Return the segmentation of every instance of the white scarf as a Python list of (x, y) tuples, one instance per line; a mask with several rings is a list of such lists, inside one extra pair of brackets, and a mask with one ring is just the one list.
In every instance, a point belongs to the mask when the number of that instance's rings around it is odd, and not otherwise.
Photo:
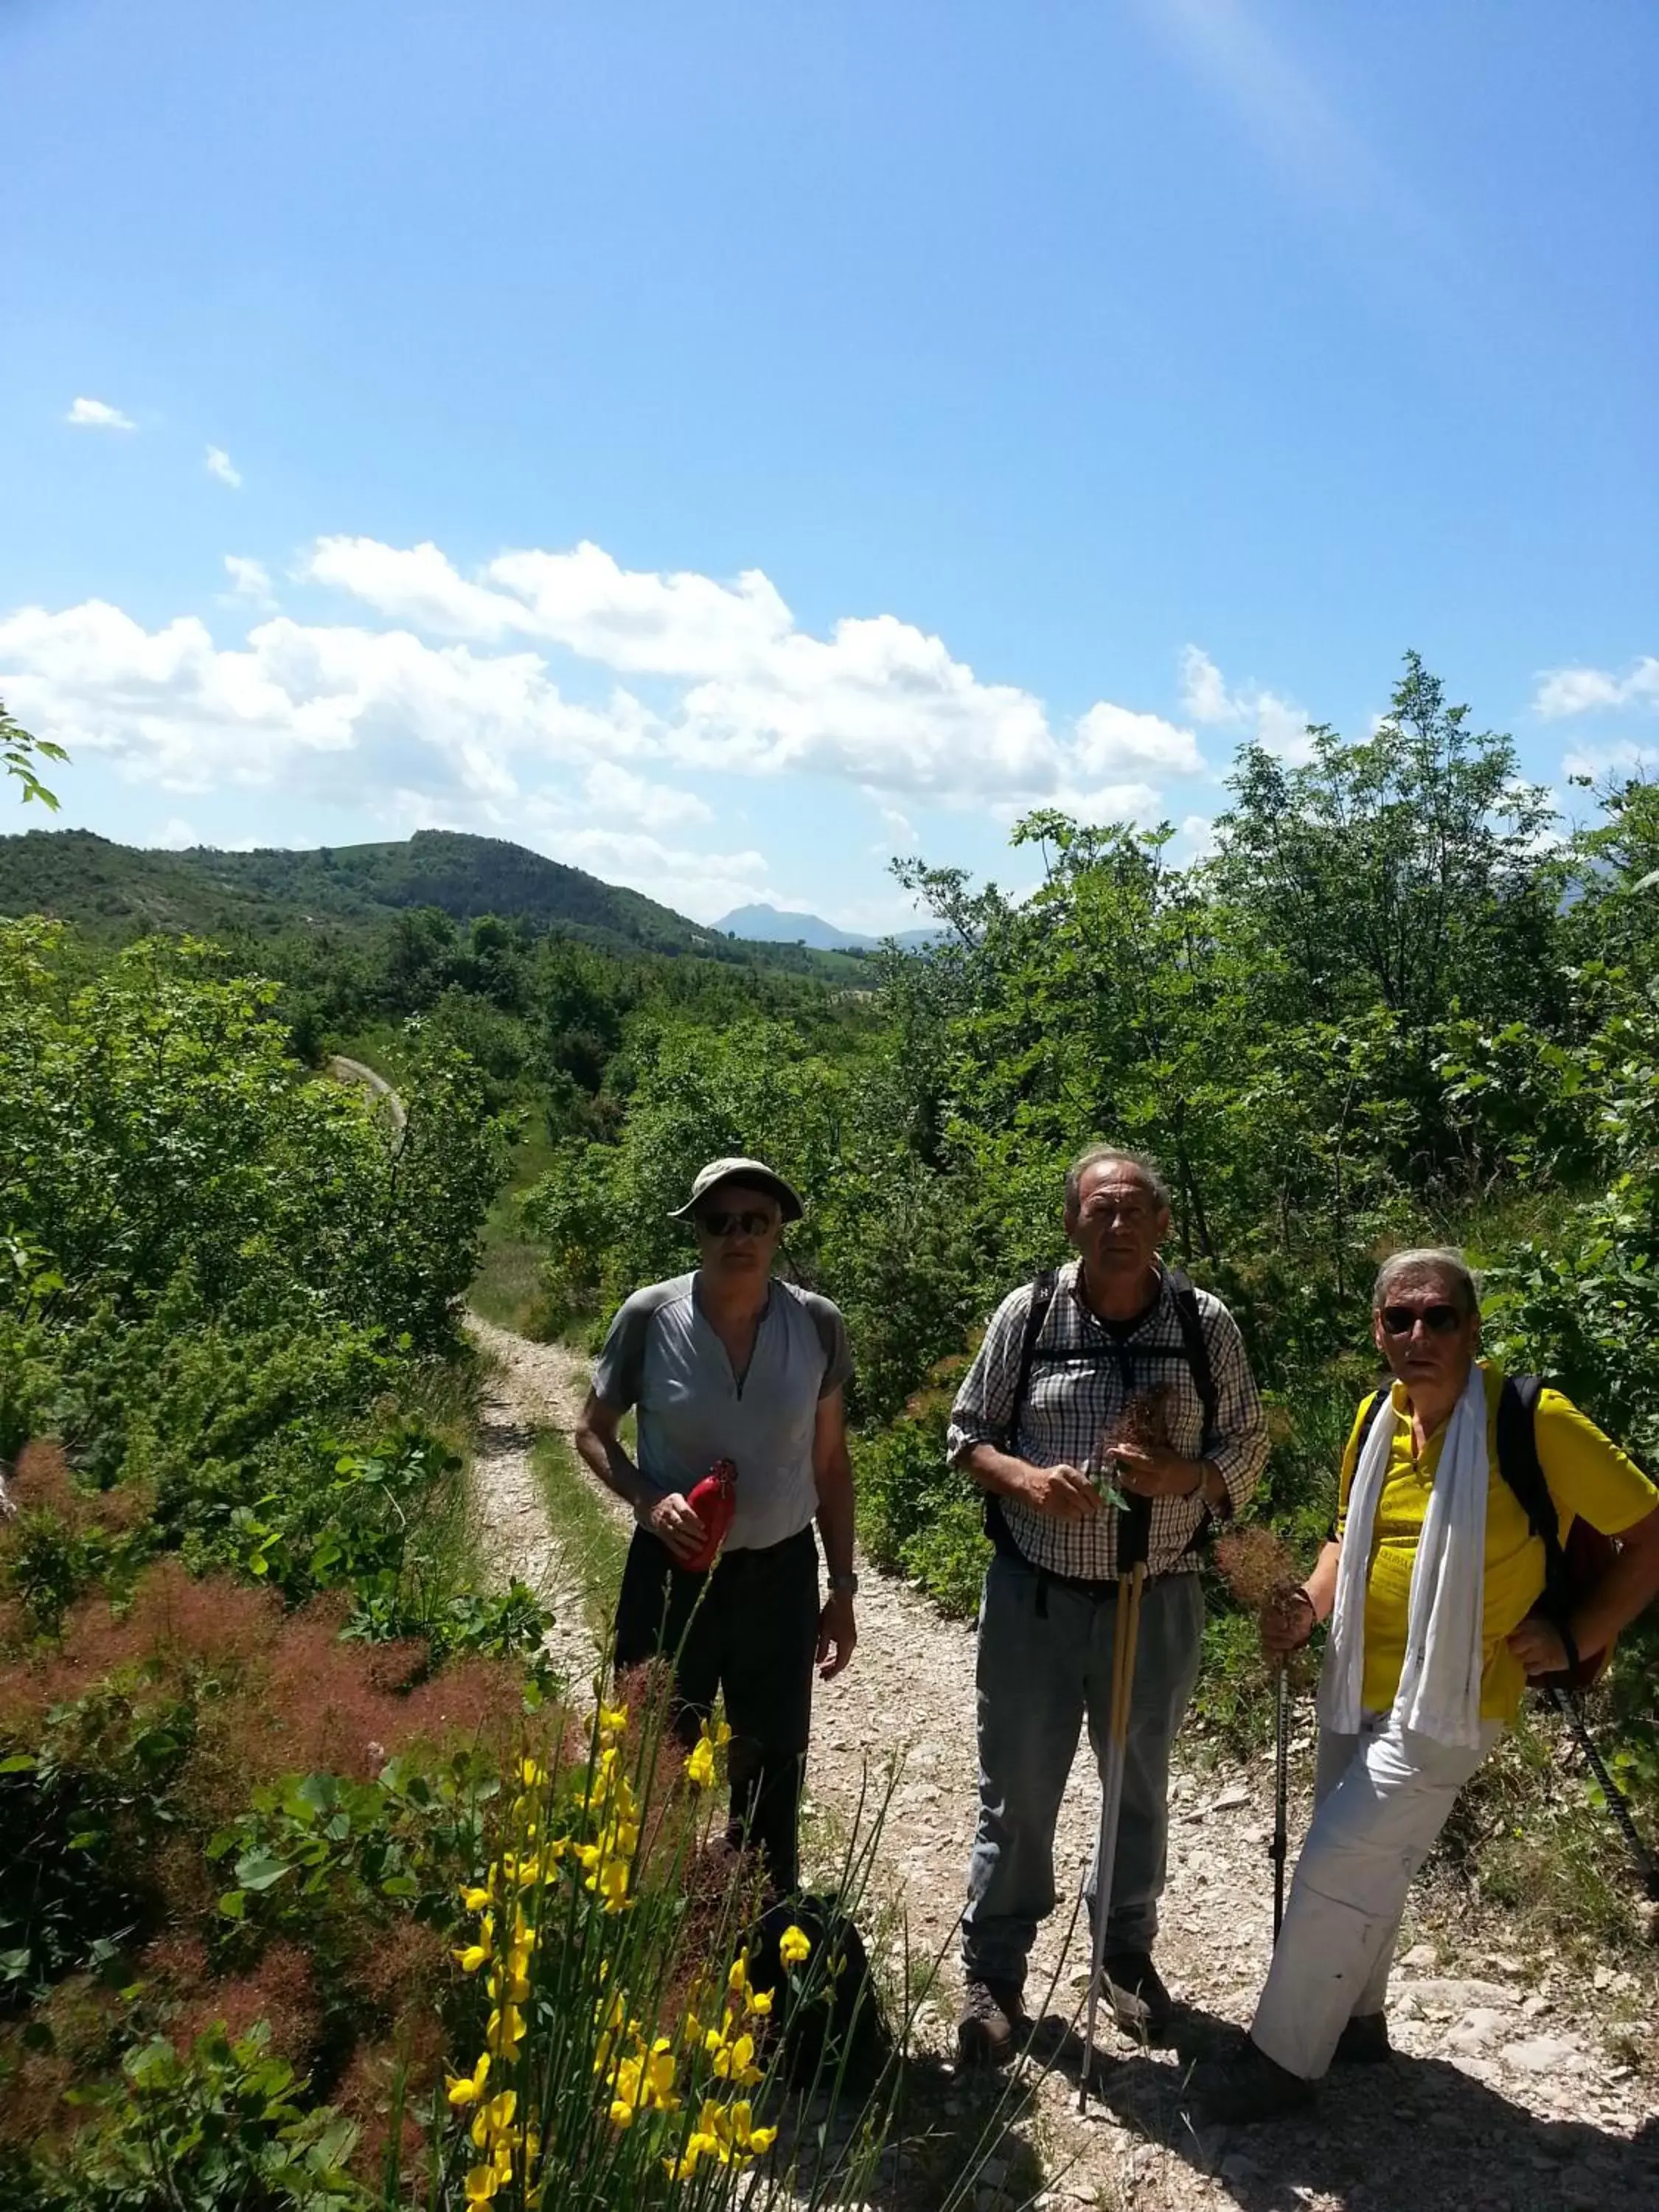
[[(1448, 1745), (1480, 1746), (1486, 1510), (1489, 1475), (1486, 1402), (1481, 1368), (1473, 1360), (1466, 1385), (1447, 1425), (1411, 1576), (1407, 1654), (1392, 1712), (1398, 1724)], [(1390, 1401), (1380, 1407), (1354, 1474), (1343, 1536), (1330, 1636), (1317, 1703), (1322, 1724), (1340, 1734), (1357, 1735), (1361, 1726), (1364, 1609), (1376, 1513), (1384, 1485), (1398, 1417)]]

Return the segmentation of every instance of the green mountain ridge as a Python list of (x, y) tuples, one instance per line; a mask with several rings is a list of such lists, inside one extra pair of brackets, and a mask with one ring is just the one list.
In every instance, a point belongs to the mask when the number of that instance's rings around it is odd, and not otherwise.
[(577, 937), (618, 951), (750, 961), (852, 979), (860, 970), (853, 959), (725, 937), (648, 898), (504, 840), (441, 830), (420, 830), (406, 840), (334, 848), (162, 850), (125, 846), (84, 830), (36, 831), (0, 838), (0, 914), (44, 913), (104, 936), (161, 933), (271, 934), (296, 927), (347, 927), (380, 922), (400, 911), (431, 906), (465, 923), (487, 914)]

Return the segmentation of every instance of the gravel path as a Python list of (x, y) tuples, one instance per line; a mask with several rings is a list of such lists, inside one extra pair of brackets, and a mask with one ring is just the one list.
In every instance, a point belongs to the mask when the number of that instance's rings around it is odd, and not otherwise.
[(480, 1409), (477, 1446), (472, 1466), (473, 1501), (481, 1555), (493, 1563), (502, 1583), (515, 1577), (531, 1588), (554, 1614), (544, 1644), (557, 1673), (571, 1685), (590, 1681), (599, 1664), (599, 1652), (589, 1628), (580, 1586), (552, 1529), (531, 1455), (538, 1433), (550, 1427), (570, 1433), (586, 1393), (585, 1363), (562, 1345), (535, 1344), (471, 1315), (468, 1330), (491, 1360)]
[[(1474, 1936), (1431, 1941), (1409, 1917), (1390, 2008), (1399, 2059), (1387, 2068), (1346, 2069), (1331, 2082), (1312, 2120), (1197, 2140), (1179, 2113), (1185, 2061), (1175, 2052), (1138, 2053), (1107, 2027), (1102, 2097), (1085, 2121), (1076, 2116), (1074, 2081), (1058, 2069), (1036, 2083), (1027, 2120), (1051, 2179), (1041, 2203), (1182, 2212), (1214, 2205), (1276, 2212), (1651, 2212), (1659, 2203), (1659, 2072), (1654, 2048), (1659, 1977), (1607, 1966), (1593, 1998), (1550, 1951), (1518, 1957), (1504, 1947), (1500, 1917), (1489, 1908)], [(866, 1562), (856, 1657), (845, 1675), (817, 1692), (808, 1802), (846, 1828), (867, 1776), (879, 1796), (884, 1769), (898, 1759), (878, 1878), (903, 1907), (913, 1954), (945, 1955), (938, 2004), (923, 2007), (921, 2039), (945, 2057), (958, 1985), (952, 1942), (975, 1796), (972, 1634)], [(1270, 1954), (1272, 1766), (1205, 1767), (1200, 1747), (1176, 1761), (1170, 1876), (1158, 1957), (1172, 1991), (1194, 2009), (1195, 2038), (1246, 2024)], [(562, 1346), (532, 1344), (475, 1319), (473, 1333), (498, 1363), (479, 1466), (480, 1505), (495, 1556), (554, 1595), (568, 1586), (526, 1453), (536, 1426), (572, 1427), (586, 1384), (585, 1364)], [(1053, 1978), (1052, 2009), (1074, 2013), (1087, 1972), (1083, 1925), (1066, 1944), (1066, 1923), (1097, 1818), (1098, 1787), (1085, 1753), (1074, 1769), (1059, 1826), (1056, 1875), (1065, 1903), (1041, 1935), (1027, 1996), (1035, 2004)], [(976, 2129), (988, 2091), (964, 2078), (945, 2108)], [(994, 2175), (977, 2197), (981, 2209), (1025, 2201), (999, 2194)], [(1616, 2049), (1602, 2041), (1612, 2017), (1622, 2022)], [(1292, 1839), (1306, 1824), (1305, 1801), (1293, 1809)]]

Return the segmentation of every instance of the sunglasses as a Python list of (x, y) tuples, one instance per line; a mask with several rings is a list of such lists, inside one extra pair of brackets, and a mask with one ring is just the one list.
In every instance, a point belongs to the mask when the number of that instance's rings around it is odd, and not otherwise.
[(1421, 1309), (1399, 1304), (1382, 1307), (1380, 1316), (1385, 1331), (1394, 1337), (1408, 1337), (1420, 1320), (1428, 1333), (1436, 1335), (1451, 1334), (1462, 1327), (1466, 1317), (1452, 1303), (1437, 1303)]
[(698, 1216), (698, 1224), (703, 1232), (716, 1239), (723, 1239), (739, 1235), (757, 1237), (768, 1233), (774, 1226), (774, 1218), (769, 1213), (755, 1211), (735, 1212), (711, 1209)]

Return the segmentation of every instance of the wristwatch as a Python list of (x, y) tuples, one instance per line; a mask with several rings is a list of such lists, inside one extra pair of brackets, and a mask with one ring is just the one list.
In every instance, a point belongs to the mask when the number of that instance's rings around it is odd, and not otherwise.
[(843, 1593), (851, 1596), (856, 1596), (859, 1588), (859, 1577), (855, 1571), (848, 1571), (844, 1572), (831, 1571), (828, 1577), (828, 1587), (832, 1593)]

